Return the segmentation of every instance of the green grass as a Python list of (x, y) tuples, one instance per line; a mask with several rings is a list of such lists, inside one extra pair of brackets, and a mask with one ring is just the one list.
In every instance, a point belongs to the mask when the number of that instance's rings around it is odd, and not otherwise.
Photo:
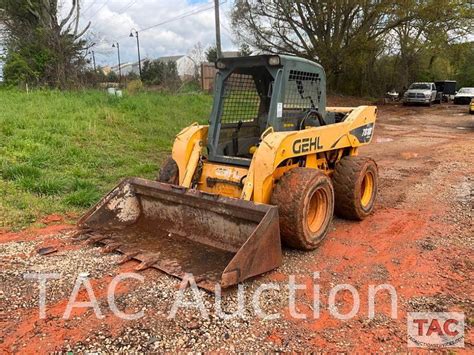
[(177, 95), (148, 92), (117, 99), (98, 91), (71, 92), (41, 91), (28, 94), (16, 91), (0, 90), (0, 227), (16, 229), (29, 226), (48, 214), (72, 212), (76, 214), (82, 213), (122, 179), (131, 176), (154, 178), (162, 160), (170, 152), (174, 136), (183, 128), (193, 122), (207, 122), (212, 102), (210, 95), (186, 94)]

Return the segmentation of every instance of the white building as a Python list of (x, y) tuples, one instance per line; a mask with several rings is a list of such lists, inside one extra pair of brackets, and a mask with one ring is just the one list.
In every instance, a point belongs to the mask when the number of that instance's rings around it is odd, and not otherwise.
[(195, 67), (200, 63), (195, 63), (193, 59), (186, 55), (176, 55), (178, 56), (173, 56), (161, 57), (156, 60), (163, 62), (175, 62), (177, 67), (178, 75), (182, 80), (188, 79), (194, 77), (196, 73), (196, 70), (199, 70), (199, 67)]
[[(122, 75), (126, 76), (132, 73), (139, 75), (139, 67), (138, 62), (131, 62), (127, 63), (122, 63), (121, 66), (121, 71)], [(109, 70), (115, 72), (117, 75), (119, 72), (118, 64), (110, 68), (111, 69)], [(146, 59), (141, 61), (143, 67), (143, 63), (147, 60)]]
[[(196, 72), (200, 70), (201, 63), (196, 63), (190, 56), (186, 55), (176, 55), (174, 56), (168, 56), (160, 57), (155, 60), (162, 62), (167, 62), (171, 61), (176, 63), (178, 74), (179, 77), (183, 80), (191, 79), (195, 76)], [(122, 75), (126, 76), (132, 73), (139, 75), (139, 69), (138, 62), (123, 63), (121, 66)], [(222, 53), (224, 57), (234, 57), (239, 56), (239, 51), (228, 51)], [(118, 65), (111, 67), (111, 70), (118, 74)], [(143, 64), (146, 60), (154, 60), (152, 59), (142, 59), (142, 68)]]
[[(189, 56), (185, 55), (179, 55), (175, 56), (170, 56), (162, 57), (155, 59), (161, 62), (167, 62), (171, 61), (176, 63), (178, 74), (181, 79), (184, 80), (191, 78), (195, 75), (196, 71), (196, 66), (193, 60)], [(139, 67), (138, 62), (122, 63), (121, 68), (122, 75), (126, 76), (132, 73), (139, 75)], [(118, 65), (111, 67), (111, 70), (118, 74), (119, 70)], [(151, 59), (143, 59), (142, 62), (142, 68), (146, 60), (153, 60)]]

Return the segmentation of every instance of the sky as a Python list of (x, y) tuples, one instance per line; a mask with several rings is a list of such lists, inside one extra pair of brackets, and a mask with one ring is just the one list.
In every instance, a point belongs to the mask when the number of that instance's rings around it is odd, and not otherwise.
[[(104, 65), (114, 66), (118, 64), (117, 52), (116, 48), (112, 48), (112, 44), (118, 42), (120, 46), (122, 63), (138, 61), (136, 38), (129, 38), (131, 28), (139, 31), (140, 43), (142, 58), (155, 58), (163, 56), (187, 54), (199, 42), (205, 48), (211, 45), (215, 45), (215, 35), (214, 0), (80, 0), (82, 12), (81, 19), (81, 29), (90, 21), (91, 26), (85, 37), (92, 43), (96, 43), (93, 49), (95, 53), (97, 65)], [(230, 27), (230, 16), (233, 0), (221, 0), (221, 33), (223, 50), (234, 50), (238, 46), (233, 42)], [(60, 14), (64, 19), (69, 11), (71, 0), (60, 0)], [(147, 30), (146, 29), (158, 24), (162, 24)], [(2, 66), (0, 60), (0, 80)]]
[[(119, 42), (121, 51), (122, 63), (137, 61), (137, 46), (136, 39), (129, 37), (131, 29), (135, 29), (139, 31), (142, 58), (156, 58), (162, 56), (187, 54), (199, 41), (204, 48), (215, 44), (215, 25), (213, 0), (81, 0), (82, 8), (81, 23), (83, 27), (91, 20), (91, 27), (87, 34), (87, 39), (96, 44), (93, 49), (96, 55), (97, 65), (117, 65), (117, 50), (111, 47), (113, 43)], [(229, 19), (233, 0), (221, 0), (221, 33), (223, 50), (234, 50), (237, 46), (232, 40)], [(62, 0), (61, 13), (65, 16), (69, 9), (70, 0)]]

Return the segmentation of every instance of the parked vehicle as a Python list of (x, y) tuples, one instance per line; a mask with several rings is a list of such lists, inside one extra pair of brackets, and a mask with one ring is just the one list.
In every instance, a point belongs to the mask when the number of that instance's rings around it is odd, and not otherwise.
[(418, 82), (411, 84), (407, 91), (404, 93), (403, 102), (404, 105), (410, 104), (412, 103), (425, 104), (430, 106), (438, 100), (438, 92), (434, 83), (432, 82)]
[(470, 105), (469, 108), (469, 112), (470, 114), (474, 114), (474, 99), (471, 99)]
[(448, 102), (456, 93), (456, 81), (449, 80), (445, 80), (443, 81), (436, 81), (435, 83), (438, 93), (439, 97), (438, 98), (440, 104), (442, 102), (440, 101)]
[(456, 94), (453, 100), (454, 104), (465, 104), (463, 105), (469, 104), (474, 97), (474, 87), (464, 87), (459, 90)]
[(397, 91), (393, 89), (387, 92), (386, 91), (385, 98), (384, 102), (394, 102), (399, 100), (399, 95), (401, 94), (397, 92)]

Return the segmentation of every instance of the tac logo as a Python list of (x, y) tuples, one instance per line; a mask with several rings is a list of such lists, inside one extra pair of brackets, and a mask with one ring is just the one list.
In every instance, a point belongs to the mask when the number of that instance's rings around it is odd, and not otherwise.
[(311, 138), (298, 139), (293, 142), (293, 153), (297, 154), (302, 153), (310, 152), (311, 151), (315, 151), (323, 148), (324, 147), (320, 145), (320, 137), (313, 137)]
[(409, 312), (407, 316), (407, 327), (408, 347), (438, 348), (445, 347), (464, 347), (464, 314), (455, 312)]

